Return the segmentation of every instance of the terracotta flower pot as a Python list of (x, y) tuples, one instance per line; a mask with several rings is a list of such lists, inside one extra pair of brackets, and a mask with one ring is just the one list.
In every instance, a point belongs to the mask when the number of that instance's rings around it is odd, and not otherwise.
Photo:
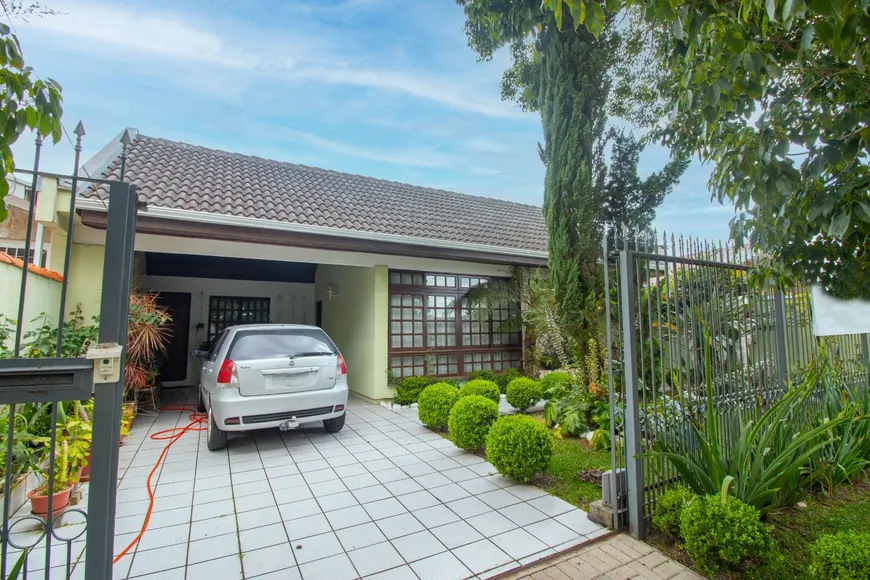
[[(31, 502), (31, 509), (33, 515), (40, 516), (45, 516), (48, 512), (48, 495), (40, 495), (40, 489), (36, 489), (29, 492), (27, 495)], [(69, 505), (70, 495), (73, 486), (71, 486), (53, 494), (52, 505), (53, 515), (59, 514)]]
[(90, 467), (90, 452), (88, 452), (84, 458), (85, 464), (80, 470), (80, 474), (79, 481), (81, 482), (85, 482), (89, 481)]

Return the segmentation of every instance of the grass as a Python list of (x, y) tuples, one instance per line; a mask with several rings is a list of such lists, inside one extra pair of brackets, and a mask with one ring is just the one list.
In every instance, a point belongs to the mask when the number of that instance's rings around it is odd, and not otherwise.
[[(841, 485), (836, 494), (830, 497), (818, 495), (805, 499), (806, 508), (793, 507), (780, 509), (768, 514), (767, 523), (772, 526), (772, 533), (777, 544), (784, 557), (782, 565), (778, 570), (769, 572), (771, 580), (813, 580), (809, 571), (810, 561), (810, 549), (813, 543), (825, 534), (854, 530), (870, 534), (870, 483), (865, 481), (850, 485)], [(651, 537), (651, 542), (668, 555), (687, 566), (693, 565), (684, 552), (673, 544), (673, 540), (658, 534)], [(716, 578), (736, 579), (746, 576), (732, 573), (719, 573)]]
[(533, 479), (531, 483), (544, 489), (549, 493), (583, 509), (587, 511), (590, 502), (601, 499), (601, 484), (581, 481), (578, 476), (582, 471), (591, 470), (605, 471), (610, 469), (610, 452), (597, 452), (583, 439), (565, 439), (555, 439), (555, 448), (553, 457), (548, 468), (544, 474)]

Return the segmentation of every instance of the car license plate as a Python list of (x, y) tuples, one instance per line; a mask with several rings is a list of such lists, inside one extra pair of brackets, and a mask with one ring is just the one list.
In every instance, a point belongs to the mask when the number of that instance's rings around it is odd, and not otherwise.
[(298, 428), (299, 424), (297, 419), (292, 419), (291, 420), (284, 422), (279, 425), (279, 430), (285, 431)]

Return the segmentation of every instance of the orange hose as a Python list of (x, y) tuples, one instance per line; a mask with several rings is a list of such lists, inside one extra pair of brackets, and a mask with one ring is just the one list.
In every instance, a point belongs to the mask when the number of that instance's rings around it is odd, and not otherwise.
[(141, 530), (128, 546), (123, 549), (113, 560), (113, 564), (118, 562), (132, 548), (140, 541), (149, 524), (154, 505), (154, 495), (151, 484), (152, 476), (160, 466), (168, 450), (188, 431), (202, 431), (207, 430), (207, 415), (196, 412), (192, 405), (161, 406), (161, 411), (192, 411), (189, 417), (190, 423), (184, 427), (178, 427), (159, 431), (149, 436), (153, 440), (164, 440), (168, 441), (149, 474), (146, 482), (149, 498), (149, 504)]

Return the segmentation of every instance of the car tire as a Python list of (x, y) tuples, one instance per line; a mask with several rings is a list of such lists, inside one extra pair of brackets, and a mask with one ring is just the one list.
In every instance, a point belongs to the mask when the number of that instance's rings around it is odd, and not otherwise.
[(224, 449), (227, 443), (227, 433), (219, 429), (216, 424), (213, 416), (211, 410), (208, 410), (207, 446), (210, 451), (216, 451)]
[(331, 419), (323, 420), (323, 425), (326, 431), (330, 433), (335, 433), (340, 431), (343, 427), (345, 423), (345, 413), (342, 413), (342, 415)]
[(202, 394), (202, 389), (200, 386), (198, 389), (197, 411), (201, 413), (206, 413), (206, 408), (205, 403)]

